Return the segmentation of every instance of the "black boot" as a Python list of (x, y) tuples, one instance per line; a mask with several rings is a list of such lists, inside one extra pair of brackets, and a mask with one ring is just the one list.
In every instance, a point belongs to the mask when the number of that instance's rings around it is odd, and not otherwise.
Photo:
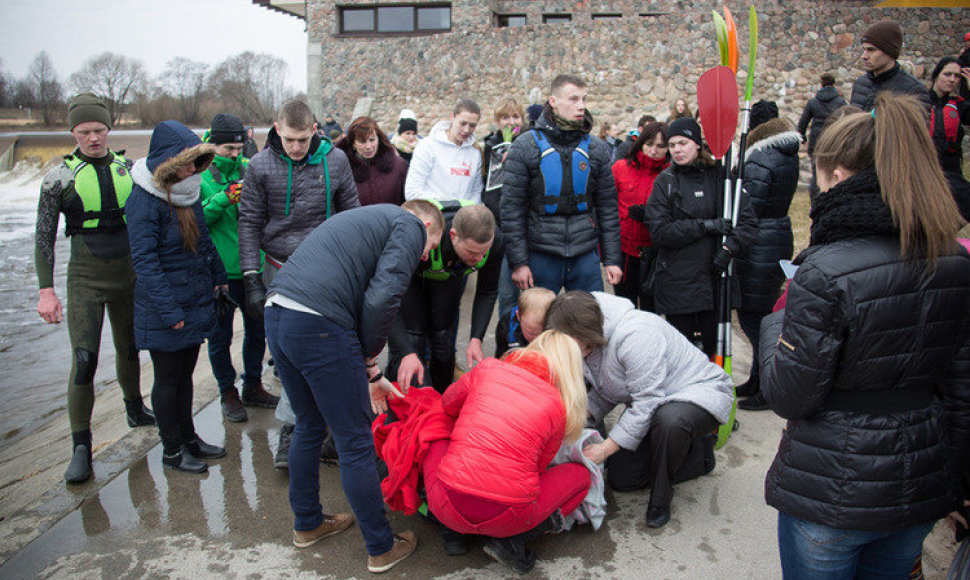
[(770, 408), (765, 399), (763, 393), (760, 391), (753, 396), (739, 402), (737, 406), (741, 409), (749, 411), (756, 411), (767, 410)]
[(455, 531), (443, 525), (439, 528), (445, 554), (451, 556), (463, 555), (469, 552), (468, 536)]
[(483, 548), (485, 553), (497, 561), (507, 565), (518, 574), (523, 575), (531, 571), (534, 567), (536, 559), (535, 552), (527, 548), (519, 535), (506, 538), (491, 538)]
[(218, 446), (209, 444), (198, 438), (197, 438), (192, 441), (188, 442), (185, 446), (193, 456), (199, 459), (218, 458), (224, 457), (226, 454), (225, 448)]
[(129, 401), (125, 401), (127, 421), (129, 427), (150, 426), (156, 425), (155, 414), (143, 404), (142, 396), (139, 396)]
[(659, 528), (664, 526), (670, 519), (670, 511), (669, 506), (648, 506), (646, 514), (646, 525), (650, 528)]
[(180, 471), (192, 473), (204, 473), (208, 468), (207, 464), (194, 457), (187, 447), (183, 446), (179, 452), (172, 455), (163, 453), (162, 461), (164, 466)]
[(736, 396), (739, 398), (753, 396), (760, 391), (760, 378), (759, 374), (752, 374), (745, 383), (738, 385), (735, 389)]
[(288, 453), (293, 431), (296, 426), (284, 423), (281, 424), (277, 450), (274, 457), (274, 467), (278, 469), (288, 469)]
[(65, 481), (69, 483), (82, 483), (88, 480), (92, 473), (91, 465), (92, 463), (91, 431), (84, 431), (72, 433), (73, 445), (73, 455), (68, 467), (64, 475)]

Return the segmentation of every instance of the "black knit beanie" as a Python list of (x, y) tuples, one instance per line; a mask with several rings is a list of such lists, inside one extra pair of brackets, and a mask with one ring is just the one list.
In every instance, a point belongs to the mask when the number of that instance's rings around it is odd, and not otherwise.
[(397, 132), (399, 135), (407, 131), (414, 131), (416, 134), (417, 132), (418, 125), (416, 120), (411, 118), (402, 118), (398, 120)]
[(229, 143), (244, 143), (246, 139), (246, 130), (240, 118), (234, 115), (221, 113), (213, 117), (210, 127), (210, 133), (209, 142), (217, 145)]
[(777, 104), (773, 101), (761, 99), (751, 107), (749, 122), (749, 131), (770, 120), (779, 117), (779, 110)]
[(685, 137), (695, 142), (698, 146), (702, 146), (702, 134), (700, 126), (693, 118), (687, 117), (682, 117), (673, 121), (669, 126), (667, 132), (667, 140), (678, 136)]
[(882, 20), (870, 26), (861, 38), (861, 43), (870, 43), (888, 55), (895, 60), (899, 58), (902, 46), (903, 38), (903, 32), (899, 23), (894, 20)]
[(90, 92), (87, 92), (79, 94), (72, 98), (68, 106), (68, 126), (71, 131), (78, 125), (87, 122), (100, 122), (111, 130), (111, 118), (107, 106), (102, 98)]

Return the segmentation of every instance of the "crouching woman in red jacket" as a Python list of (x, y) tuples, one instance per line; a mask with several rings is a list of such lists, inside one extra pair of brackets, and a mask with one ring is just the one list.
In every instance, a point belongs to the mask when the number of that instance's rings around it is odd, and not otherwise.
[(545, 532), (554, 533), (562, 530), (564, 516), (579, 507), (590, 487), (589, 471), (580, 463), (567, 463), (548, 467), (564, 440), (574, 441), (581, 432), (587, 415), (586, 394), (582, 374), (582, 354), (576, 342), (565, 334), (550, 330), (538, 336), (526, 349), (513, 351), (500, 360), (488, 358), (447, 389), (442, 398), (444, 412), (456, 419), (451, 439), (432, 443), (424, 462), (424, 478), (430, 511), (448, 529), (442, 529), (446, 554), (457, 555), (468, 551), (465, 534), (477, 534), (491, 537), (484, 549), (492, 558), (508, 565), (521, 575), (533, 569), (536, 555), (524, 545)]

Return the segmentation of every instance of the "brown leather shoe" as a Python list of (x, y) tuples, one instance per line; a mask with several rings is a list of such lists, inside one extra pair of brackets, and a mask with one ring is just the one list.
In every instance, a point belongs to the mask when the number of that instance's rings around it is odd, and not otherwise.
[(300, 531), (294, 530), (293, 535), (293, 545), (299, 548), (305, 548), (315, 544), (324, 538), (342, 532), (351, 526), (354, 520), (350, 513), (339, 513), (334, 515), (330, 515), (324, 514), (324, 520), (317, 528), (307, 531)]
[(394, 543), (391, 549), (384, 553), (376, 556), (368, 556), (367, 563), (368, 571), (372, 573), (381, 573), (389, 570), (402, 561), (410, 556), (415, 550), (417, 546), (417, 535), (412, 531), (408, 530), (394, 535)]

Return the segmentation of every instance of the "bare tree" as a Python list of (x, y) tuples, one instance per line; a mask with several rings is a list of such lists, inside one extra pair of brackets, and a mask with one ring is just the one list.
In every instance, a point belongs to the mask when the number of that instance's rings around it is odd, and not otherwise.
[(28, 79), (20, 79), (15, 82), (12, 93), (13, 106), (20, 108), (29, 108), (35, 106), (36, 101), (32, 87)]
[(113, 124), (119, 121), (127, 104), (135, 91), (148, 79), (140, 60), (106, 51), (100, 54), (87, 59), (80, 70), (71, 75), (70, 84), (78, 92), (90, 91), (102, 96), (106, 100)]
[(175, 101), (178, 113), (177, 118), (187, 124), (197, 124), (202, 122), (201, 114), (203, 101), (205, 97), (205, 81), (209, 66), (207, 64), (195, 61), (182, 57), (177, 57), (167, 63), (166, 69), (160, 77), (160, 84), (171, 98)]
[(31, 87), (36, 106), (41, 109), (43, 124), (52, 125), (61, 111), (63, 88), (59, 81), (50, 56), (46, 51), (41, 51), (35, 57), (28, 72), (27, 81)]
[(250, 121), (268, 122), (272, 120), (275, 112), (292, 90), (284, 85), (288, 66), (283, 60), (264, 53), (247, 52), (228, 58), (216, 67), (209, 78), (209, 86), (213, 91), (226, 105), (234, 108), (234, 113)]

